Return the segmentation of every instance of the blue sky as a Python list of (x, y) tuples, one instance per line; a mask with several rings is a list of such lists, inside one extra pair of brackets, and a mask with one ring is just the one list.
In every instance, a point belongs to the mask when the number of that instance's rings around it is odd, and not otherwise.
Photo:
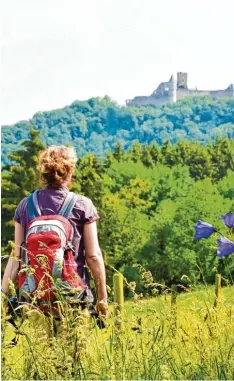
[(91, 97), (108, 95), (120, 104), (124, 104), (126, 99), (139, 95), (149, 95), (160, 82), (168, 80), (172, 72), (187, 71), (189, 86), (204, 89), (212, 89), (225, 88), (234, 81), (233, 18), (234, 10), (234, 0), (78, 0), (4, 0), (2, 4), (2, 34), (1, 123), (8, 124), (32, 117), (36, 112), (62, 107), (78, 99), (83, 100)]

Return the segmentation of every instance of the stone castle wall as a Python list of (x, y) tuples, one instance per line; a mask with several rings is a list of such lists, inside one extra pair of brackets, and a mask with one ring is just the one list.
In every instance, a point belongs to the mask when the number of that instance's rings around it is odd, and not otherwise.
[(212, 98), (225, 97), (229, 97), (233, 96), (233, 92), (230, 90), (219, 90), (215, 91), (203, 90), (182, 89), (177, 89), (177, 100), (182, 99), (187, 97), (204, 96), (211, 96)]
[(130, 106), (139, 106), (154, 105), (158, 107), (160, 107), (168, 103), (172, 102), (172, 100), (168, 97), (164, 96), (160, 97), (151, 96), (145, 97), (137, 97), (133, 99), (135, 100), (128, 102), (127, 100), (127, 105)]
[(138, 96), (133, 99), (125, 101), (128, 106), (132, 105), (133, 106), (154, 105), (158, 107), (170, 103), (175, 103), (177, 100), (187, 98), (185, 97), (206, 96), (210, 96), (213, 98), (226, 97), (230, 97), (234, 96), (234, 85), (230, 85), (227, 89), (223, 90), (214, 90), (216, 91), (205, 90), (189, 89), (187, 86), (187, 73), (183, 73), (179, 72), (177, 75), (177, 82), (172, 75), (168, 82), (162, 82), (154, 92), (149, 96)]

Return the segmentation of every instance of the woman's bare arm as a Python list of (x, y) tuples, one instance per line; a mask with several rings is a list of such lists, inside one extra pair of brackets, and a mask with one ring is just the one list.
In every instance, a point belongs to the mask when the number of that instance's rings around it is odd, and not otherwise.
[(107, 315), (107, 298), (106, 281), (105, 268), (103, 259), (98, 240), (97, 229), (96, 222), (92, 222), (94, 223), (84, 225), (84, 240), (85, 254), (87, 263), (90, 268), (94, 278), (97, 290), (98, 299), (97, 308), (98, 312), (99, 312), (105, 316)]
[(23, 240), (23, 229), (21, 225), (17, 222), (15, 222), (15, 250), (14, 257), (12, 254), (9, 259), (3, 276), (2, 283), (2, 290), (7, 293), (8, 291), (8, 281), (9, 279), (13, 281), (16, 279), (18, 272), (20, 256), (20, 245), (22, 244)]

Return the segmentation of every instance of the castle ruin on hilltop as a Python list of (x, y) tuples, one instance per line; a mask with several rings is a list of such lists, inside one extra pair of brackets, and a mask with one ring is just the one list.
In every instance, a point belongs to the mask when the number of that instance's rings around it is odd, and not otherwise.
[(153, 93), (149, 96), (137, 96), (130, 100), (126, 100), (126, 105), (131, 106), (154, 105), (159, 107), (166, 104), (170, 103), (174, 103), (178, 100), (188, 97), (201, 96), (211, 96), (212, 98), (227, 97), (234, 97), (234, 84), (231, 84), (227, 89), (223, 90), (215, 90), (213, 91), (207, 90), (189, 89), (187, 83), (188, 77), (187, 73), (177, 72), (177, 79), (172, 75), (168, 82), (162, 82)]

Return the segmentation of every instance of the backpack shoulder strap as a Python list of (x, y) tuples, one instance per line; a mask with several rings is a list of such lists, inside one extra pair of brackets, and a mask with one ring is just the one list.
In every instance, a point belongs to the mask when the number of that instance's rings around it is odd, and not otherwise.
[(79, 197), (78, 195), (72, 192), (69, 192), (66, 197), (62, 206), (59, 212), (59, 215), (61, 215), (67, 218), (68, 218), (75, 204)]
[(29, 219), (31, 220), (39, 216), (41, 216), (41, 211), (39, 206), (38, 201), (37, 195), (39, 191), (37, 190), (36, 190), (28, 196), (28, 209)]

